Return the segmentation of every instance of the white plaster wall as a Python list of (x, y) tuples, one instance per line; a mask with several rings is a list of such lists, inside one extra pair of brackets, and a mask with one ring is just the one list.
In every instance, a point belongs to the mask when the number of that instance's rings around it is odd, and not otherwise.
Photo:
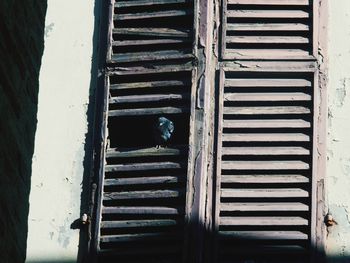
[[(329, 211), (334, 217), (338, 224), (328, 229), (329, 231), (326, 242), (327, 253), (332, 262), (341, 257), (344, 262), (350, 262), (350, 0), (329, 0), (329, 60), (328, 113), (328, 131), (327, 142), (328, 153), (326, 187)], [(348, 257), (346, 260), (344, 256)]]
[(40, 75), (39, 102), (38, 107), (38, 122), (32, 168), (32, 177), (30, 198), (29, 229), (27, 247), (27, 262), (53, 262), (76, 261), (78, 248), (79, 230), (70, 229), (71, 222), (80, 217), (80, 199), (83, 170), (84, 147), (85, 135), (87, 131), (87, 110), (91, 72), (92, 44), (94, 24), (94, 1), (78, 0), (49, 0), (46, 19), (45, 46)]

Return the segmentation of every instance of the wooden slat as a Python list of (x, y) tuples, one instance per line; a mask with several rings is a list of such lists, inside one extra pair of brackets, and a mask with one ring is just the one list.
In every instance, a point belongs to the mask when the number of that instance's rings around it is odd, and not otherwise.
[(307, 114), (311, 113), (310, 109), (305, 107), (299, 106), (272, 106), (268, 107), (263, 106), (259, 107), (225, 107), (224, 110), (224, 114), (246, 115), (252, 115), (267, 114), (265, 115), (274, 114)]
[(134, 220), (114, 221), (102, 221), (101, 224), (101, 228), (105, 229), (110, 228), (128, 228), (149, 227), (156, 227), (173, 226), (177, 224), (176, 220), (164, 219), (159, 219), (157, 220)]
[(115, 62), (119, 63), (126, 62), (145, 61), (158, 60), (162, 60), (181, 59), (192, 58), (191, 50), (162, 50), (164, 51), (142, 52), (123, 53), (113, 54), (112, 57), (112, 61)]
[(286, 62), (280, 61), (253, 61), (239, 60), (237, 61), (226, 61), (220, 63), (222, 66), (225, 72), (266, 72), (301, 72), (305, 73), (306, 72), (311, 73), (315, 72), (317, 66), (314, 61), (290, 61)]
[(115, 90), (132, 89), (149, 88), (162, 87), (187, 86), (191, 83), (187, 80), (169, 80), (167, 81), (160, 81), (140, 82), (136, 82), (126, 83), (114, 84), (110, 85), (110, 90)]
[(229, 134), (225, 133), (227, 134), (223, 134), (223, 141), (228, 142), (305, 142), (310, 141), (310, 136), (306, 135), (302, 133), (235, 133)]
[(252, 217), (236, 216), (234, 217), (221, 217), (220, 220), (219, 224), (223, 226), (257, 226), (255, 225), (262, 226), (307, 226), (309, 223), (307, 219), (300, 217), (288, 217), (266, 216), (262, 217), (256, 216)]
[(105, 243), (110, 242), (125, 242), (138, 241), (163, 240), (167, 240), (180, 238), (177, 235), (169, 233), (140, 233), (138, 234), (128, 234), (120, 235), (102, 236), (101, 238), (101, 242)]
[(253, 202), (246, 203), (242, 202), (236, 203), (222, 203), (220, 206), (220, 210), (223, 211), (231, 212), (238, 211), (248, 212), (253, 211), (309, 211), (309, 206), (305, 204), (298, 202), (287, 202), (273, 203), (263, 202), (259, 203)]
[(226, 37), (226, 41), (227, 43), (240, 44), (256, 44), (260, 43), (273, 44), (301, 44), (305, 44), (309, 43), (309, 38), (296, 36), (228, 36)]
[(245, 79), (226, 79), (225, 82), (225, 87), (311, 87), (311, 81), (304, 79), (281, 79), (261, 78), (257, 79), (253, 78)]
[(300, 92), (287, 92), (273, 93), (267, 92), (265, 93), (226, 93), (224, 96), (224, 100), (227, 101), (281, 101), (310, 101), (312, 97), (308, 94)]
[[(160, 250), (158, 246), (136, 247), (132, 246), (128, 247), (116, 248), (107, 249), (105, 248), (101, 249), (98, 251), (100, 255), (109, 257), (114, 256), (132, 256), (136, 255), (140, 256), (140, 255), (144, 256), (155, 255), (163, 255), (176, 253), (181, 251), (181, 247), (172, 245), (162, 245), (161, 249)], [(126, 262), (131, 263), (139, 263), (139, 261), (131, 261), (129, 260)], [(157, 263), (153, 260), (151, 260), (151, 262), (144, 260), (141, 261), (151, 263)], [(167, 263), (173, 262), (174, 263), (173, 261), (167, 261)], [(112, 262), (108, 261), (106, 261), (110, 263)]]
[(173, 146), (169, 147), (164, 147), (156, 148), (158, 147), (144, 148), (112, 148), (107, 150), (106, 155), (107, 158), (123, 158), (140, 157), (161, 156), (176, 156), (183, 155), (187, 153), (187, 146)]
[(263, 59), (273, 59), (277, 57), (279, 58), (292, 59), (313, 59), (310, 55), (308, 50), (300, 49), (294, 48), (296, 49), (281, 49), (277, 48), (275, 49), (229, 49), (225, 50), (227, 51), (225, 55), (227, 59), (233, 59), (237, 58), (242, 59), (254, 59), (258, 58)]
[(298, 231), (220, 231), (219, 234), (220, 238), (230, 238), (246, 240), (246, 239), (257, 240), (306, 240), (308, 239), (308, 235), (302, 232)]
[(307, 183), (310, 181), (308, 177), (302, 175), (296, 174), (252, 174), (250, 175), (222, 175), (222, 183), (239, 183), (244, 184), (251, 183), (255, 184), (260, 183), (270, 184), (275, 183)]
[(309, 155), (310, 151), (309, 150), (302, 147), (223, 147), (222, 154), (223, 155), (261, 155), (265, 156), (272, 155)]
[(222, 189), (221, 192), (221, 197), (224, 198), (304, 198), (309, 197), (309, 192), (299, 188), (261, 188), (251, 189), (247, 188), (245, 189)]
[(180, 100), (189, 99), (190, 95), (187, 93), (183, 93), (181, 94), (161, 94), (141, 95), (130, 95), (124, 96), (112, 97), (109, 99), (109, 103), (114, 104), (128, 103), (143, 102), (162, 102), (172, 100)]
[(301, 161), (222, 161), (222, 169), (227, 170), (305, 170), (309, 169), (309, 164)]
[(104, 185), (107, 186), (114, 186), (133, 185), (137, 185), (158, 184), (166, 184), (184, 182), (186, 178), (174, 176), (160, 176), (158, 177), (146, 177), (126, 178), (121, 178), (105, 179), (104, 181)]
[(143, 6), (159, 5), (176, 4), (185, 3), (189, 1), (187, 0), (135, 0), (131, 1), (116, 1), (115, 3), (115, 7), (120, 8), (128, 7)]
[(115, 110), (111, 110), (107, 113), (110, 117), (123, 116), (137, 116), (148, 115), (169, 114), (179, 114), (189, 112), (189, 108), (187, 107), (162, 107), (160, 108), (143, 108), (129, 109)]
[(237, 23), (227, 24), (227, 30), (230, 31), (309, 31), (309, 27), (307, 24), (297, 23)]
[(183, 214), (183, 209), (173, 207), (151, 206), (117, 206), (115, 207), (103, 207), (102, 210), (102, 214), (128, 214), (139, 215), (137, 214), (144, 215), (178, 215)]
[(186, 166), (182, 163), (174, 162), (155, 162), (151, 163), (136, 163), (126, 164), (110, 165), (106, 165), (105, 168), (105, 172), (112, 172), (131, 171), (154, 170), (171, 169), (178, 169), (183, 168)]
[[(241, 245), (235, 245), (233, 250), (232, 246), (228, 246), (220, 247), (220, 254), (226, 257), (229, 255), (232, 257), (240, 257), (243, 255), (251, 255), (253, 252), (255, 257), (264, 256), (269, 256), (273, 255), (274, 256), (283, 254), (286, 258), (292, 255), (296, 255), (301, 256), (299, 255), (304, 254), (308, 253), (305, 247), (296, 245), (251, 245), (247, 246)], [(221, 260), (220, 263), (231, 263), (231, 261)], [(302, 256), (308, 256), (304, 255)]]
[(227, 14), (227, 17), (240, 18), (307, 18), (309, 17), (309, 13), (305, 11), (301, 10), (228, 10), (226, 14)]
[(133, 35), (148, 36), (169, 37), (173, 37), (186, 38), (190, 37), (190, 31), (186, 29), (182, 29), (182, 30), (178, 29), (164, 28), (114, 28), (113, 31), (114, 34), (122, 34)]
[(104, 195), (104, 200), (119, 200), (140, 199), (153, 199), (172, 198), (176, 198), (181, 197), (183, 196), (183, 192), (179, 190), (178, 191), (174, 190), (150, 190), (148, 191), (135, 191), (115, 192), (105, 192)]
[(309, 5), (309, 1), (307, 0), (228, 0), (228, 4), (247, 5), (302, 5), (306, 6)]
[(255, 119), (251, 120), (251, 119), (242, 120), (238, 119), (240, 120), (223, 120), (223, 127), (226, 128), (310, 128), (311, 126), (310, 122), (306, 121), (302, 119)]
[(185, 62), (187, 63), (173, 64), (163, 64), (157, 65), (159, 64), (154, 64), (151, 68), (146, 66), (121, 67), (114, 67), (109, 73), (109, 75), (114, 76), (126, 76), (144, 74), (158, 74), (162, 73), (181, 72), (187, 72), (192, 71), (193, 67), (192, 62)]
[(114, 20), (130, 20), (156, 18), (166, 17), (170, 17), (185, 16), (193, 14), (193, 10), (170, 10), (166, 11), (159, 11), (149, 12), (135, 13), (115, 14), (114, 16)]
[(146, 46), (150, 45), (169, 44), (179, 44), (186, 43), (190, 42), (190, 39), (174, 39), (170, 38), (168, 39), (150, 39), (132, 40), (128, 40), (112, 41), (112, 46), (119, 46), (117, 47), (126, 46)]

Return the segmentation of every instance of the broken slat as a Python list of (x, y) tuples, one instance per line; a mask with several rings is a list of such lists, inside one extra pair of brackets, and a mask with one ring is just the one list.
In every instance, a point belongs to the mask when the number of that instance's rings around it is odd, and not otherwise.
[(122, 214), (143, 215), (179, 215), (183, 214), (183, 209), (174, 207), (151, 206), (116, 206), (114, 207), (103, 207), (102, 210), (102, 214), (116, 214), (114, 215)]
[(104, 195), (104, 200), (119, 200), (138, 199), (155, 199), (172, 198), (176, 198), (183, 197), (183, 192), (180, 190), (151, 190), (147, 191), (136, 191), (114, 192), (105, 192)]
[(255, 225), (262, 226), (304, 226), (309, 224), (308, 220), (304, 218), (300, 217), (296, 217), (288, 216), (289, 217), (267, 216), (262, 217), (260, 216), (248, 217), (240, 216), (237, 216), (233, 217), (222, 217), (220, 218), (220, 222), (219, 224), (223, 226), (257, 226)]
[(227, 17), (240, 18), (307, 18), (309, 17), (309, 13), (305, 11), (301, 10), (229, 10), (226, 12), (227, 16)]
[(160, 108), (141, 108), (129, 109), (115, 110), (111, 110), (107, 113), (110, 117), (123, 116), (133, 116), (148, 115), (169, 114), (179, 114), (189, 112), (189, 108), (187, 107), (162, 107)]
[(306, 121), (302, 119), (260, 119), (252, 120), (250, 119), (242, 120), (238, 119), (240, 120), (223, 120), (223, 128), (310, 128), (311, 126), (310, 122)]
[(182, 100), (189, 99), (190, 95), (187, 93), (182, 93), (180, 94), (161, 94), (141, 95), (134, 95), (122, 96), (112, 97), (109, 99), (109, 103), (114, 104), (128, 103), (143, 102), (162, 102), (172, 100)]
[(309, 193), (303, 189), (297, 188), (263, 188), (251, 189), (245, 188), (247, 189), (222, 189), (221, 192), (221, 197), (224, 198), (304, 198), (309, 197)]
[[(236, 61), (229, 61), (221, 62), (222, 67), (225, 72), (256, 72), (304, 72), (302, 73), (309, 72), (314, 72), (317, 66), (314, 61), (288, 61), (288, 63), (281, 61), (251, 61), (240, 60)], [(298, 79), (295, 80), (298, 81)]]
[(272, 106), (268, 107), (263, 106), (259, 107), (225, 107), (224, 110), (224, 114), (245, 115), (256, 115), (263, 114), (267, 115), (272, 114), (307, 114), (311, 113), (310, 109), (306, 107), (298, 106)]
[(148, 227), (164, 227), (173, 226), (177, 224), (176, 220), (164, 219), (153, 220), (155, 219), (151, 220), (132, 220), (112, 221), (102, 221), (101, 224), (101, 228), (105, 229), (112, 228), (129, 228)]
[(253, 240), (306, 240), (308, 239), (308, 235), (302, 232), (298, 231), (219, 231), (219, 237), (222, 238), (226, 239)]
[(107, 186), (114, 186), (133, 185), (144, 185), (151, 184), (149, 185), (158, 184), (172, 184), (186, 181), (184, 177), (170, 176), (160, 176), (158, 177), (146, 177), (126, 178), (121, 178), (105, 179), (104, 183), (106, 187)]
[(309, 55), (309, 51), (305, 49), (300, 49), (294, 48), (296, 49), (227, 49), (226, 56), (229, 59), (233, 59), (237, 58), (244, 59), (254, 59), (258, 58), (263, 59), (272, 59), (277, 57), (281, 57), (291, 59), (313, 58)]
[(226, 41), (227, 43), (238, 44), (259, 44), (257, 43), (274, 44), (278, 43), (281, 44), (305, 44), (309, 43), (309, 39), (305, 37), (293, 36), (228, 36), (226, 37)]
[(171, 80), (167, 81), (160, 81), (140, 82), (136, 82), (124, 83), (114, 84), (110, 85), (110, 90), (114, 90), (131, 89), (148, 88), (163, 87), (186, 86), (190, 85), (190, 82), (186, 80)]
[(182, 163), (176, 162), (155, 162), (151, 163), (134, 163), (126, 164), (110, 165), (106, 165), (105, 168), (105, 172), (112, 172), (131, 171), (153, 170), (172, 169), (180, 169), (185, 167), (186, 166)]
[(193, 67), (192, 62), (186, 62), (188, 63), (174, 64), (154, 64), (151, 68), (146, 66), (123, 67), (114, 67), (112, 71), (108, 74), (111, 76), (135, 75), (144, 74), (158, 74), (162, 73), (181, 72), (187, 72), (192, 71)]
[(160, 28), (114, 28), (113, 30), (113, 34), (120, 34), (135, 35), (148, 36), (169, 37), (189, 38), (190, 36), (190, 31), (186, 29), (182, 29)]
[(307, 170), (310, 168), (309, 164), (302, 161), (222, 161), (221, 169), (226, 170)]
[(225, 82), (225, 87), (311, 87), (311, 81), (304, 79), (276, 79), (262, 78), (260, 79), (249, 78), (245, 79), (226, 79)]
[(236, 183), (247, 184), (251, 183), (254, 184), (260, 183), (264, 184), (281, 183), (307, 183), (310, 181), (308, 177), (302, 175), (296, 174), (281, 174), (283, 175), (275, 174), (254, 174), (250, 175), (222, 175), (221, 183)]
[(116, 1), (114, 6), (118, 8), (130, 7), (141, 6), (163, 5), (172, 4), (178, 4), (190, 2), (187, 0), (134, 0), (132, 1)]
[(163, 240), (178, 239), (179, 237), (178, 235), (170, 233), (165, 233), (161, 232), (163, 233), (148, 233), (128, 234), (118, 235), (102, 236), (100, 240), (105, 243), (110, 242), (123, 242), (140, 241)]
[(232, 212), (239, 211), (245, 212), (258, 211), (309, 211), (309, 206), (303, 203), (297, 202), (281, 202), (277, 203), (271, 202), (260, 202), (262, 203), (252, 202), (246, 203), (242, 202), (236, 203), (224, 203), (220, 204), (220, 211)]
[(273, 93), (268, 92), (264, 93), (226, 93), (224, 96), (224, 100), (227, 101), (233, 102), (234, 101), (310, 101), (311, 99), (311, 95), (305, 93), (299, 92), (287, 92)]
[(223, 147), (222, 150), (222, 155), (260, 155), (264, 156), (273, 155), (309, 155), (311, 151), (302, 147)]
[(222, 135), (222, 140), (225, 142), (305, 142), (310, 141), (310, 136), (306, 135), (302, 133), (236, 133), (228, 134), (230, 133), (226, 133)]
[(149, 19), (166, 17), (170, 17), (187, 16), (193, 14), (193, 10), (188, 10), (184, 9), (182, 10), (177, 10), (159, 11), (149, 12), (135, 13), (115, 14), (114, 16), (114, 20), (130, 20), (145, 19)]
[(235, 23), (231, 23), (227, 25), (227, 30), (230, 31), (309, 31), (309, 27), (307, 24), (297, 23)]
[(266, 0), (228, 0), (228, 4), (247, 5), (300, 5), (305, 6), (309, 5), (309, 0)]
[(128, 62), (143, 61), (160, 60), (181, 59), (192, 58), (191, 50), (163, 50), (161, 51), (138, 52), (126, 53), (116, 53), (112, 55), (112, 61), (117, 63)]
[(187, 153), (187, 146), (174, 146), (170, 147), (163, 147), (159, 148), (155, 147), (147, 148), (112, 148), (107, 150), (106, 157), (109, 158), (129, 158), (133, 157), (166, 156), (177, 156), (182, 155)]

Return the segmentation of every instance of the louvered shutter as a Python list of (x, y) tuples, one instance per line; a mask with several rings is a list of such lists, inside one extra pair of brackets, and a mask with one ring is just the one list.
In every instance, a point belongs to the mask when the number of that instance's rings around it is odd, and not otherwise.
[(312, 231), (312, 206), (313, 134), (314, 93), (317, 83), (313, 40), (315, 32), (313, 23), (314, 15), (314, 7), (311, 0), (224, 0), (222, 5), (221, 58), (219, 65), (218, 134), (215, 215), (216, 238), (215, 262), (309, 262), (310, 258)]
[[(95, 247), (99, 262), (178, 262), (182, 255), (184, 235), (184, 221), (187, 173), (189, 117), (192, 72), (193, 12), (193, 2), (186, 0), (136, 0), (132, 1), (112, 1), (110, 24), (110, 43), (108, 52), (106, 74), (106, 104), (105, 151), (103, 152), (98, 193), (100, 199), (97, 210), (95, 238), (96, 242)], [(153, 139), (153, 128), (159, 116), (164, 116), (175, 122), (175, 132), (168, 147), (157, 148)]]

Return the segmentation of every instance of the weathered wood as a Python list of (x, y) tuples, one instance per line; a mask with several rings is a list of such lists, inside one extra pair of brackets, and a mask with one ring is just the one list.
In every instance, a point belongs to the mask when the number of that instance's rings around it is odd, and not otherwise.
[(302, 147), (224, 147), (222, 151), (222, 155), (261, 155), (265, 156), (272, 155), (309, 155), (311, 151)]
[(111, 201), (112, 200), (118, 200), (139, 199), (152, 199), (173, 198), (178, 198), (183, 196), (183, 192), (180, 190), (151, 190), (147, 191), (136, 191), (114, 192), (105, 192), (102, 199)]
[(170, 176), (160, 176), (158, 177), (146, 177), (126, 178), (121, 178), (105, 179), (105, 186), (113, 186), (134, 185), (144, 185), (151, 184), (149, 185), (156, 184), (172, 184), (186, 181), (184, 177)]
[(222, 161), (222, 169), (227, 170), (306, 170), (310, 168), (309, 164), (302, 161)]
[(310, 55), (308, 50), (300, 49), (294, 48), (296, 49), (227, 49), (226, 55), (227, 59), (233, 59), (237, 58), (242, 59), (273, 59), (277, 58), (294, 59), (312, 59), (312, 56)]
[(190, 96), (188, 93), (182, 93), (178, 94), (161, 94), (141, 95), (134, 95), (122, 96), (112, 97), (109, 99), (109, 103), (112, 104), (132, 103), (139, 102), (161, 102), (175, 100), (188, 100)]
[(264, 93), (226, 93), (224, 96), (224, 100), (227, 101), (310, 101), (311, 99), (311, 95), (305, 93), (299, 92), (287, 92), (273, 93), (268, 92)]
[(169, 87), (180, 86), (178, 87), (187, 86), (191, 83), (187, 80), (170, 80), (168, 81), (160, 81), (140, 82), (136, 82), (124, 83), (114, 84), (110, 85), (110, 90), (114, 90), (133, 89), (154, 88), (157, 87)]
[(252, 119), (254, 120), (248, 119), (242, 120), (238, 119), (240, 120), (223, 120), (223, 127), (226, 128), (309, 128), (311, 127), (311, 123), (302, 119)]
[(223, 141), (228, 142), (305, 142), (310, 141), (310, 136), (306, 135), (302, 133), (236, 133), (228, 134), (230, 133), (227, 133), (223, 134)]
[(130, 7), (141, 6), (163, 5), (172, 4), (179, 4), (189, 2), (188, 0), (134, 0), (132, 1), (116, 1), (114, 6), (118, 8)]
[(162, 233), (145, 233), (131, 234), (115, 235), (105, 236), (101, 236), (101, 242), (107, 243), (112, 242), (127, 242), (138, 241), (165, 240), (177, 239), (181, 238), (177, 235), (172, 233), (160, 232)]
[[(289, 255), (298, 255), (302, 254), (307, 253), (307, 251), (304, 246), (292, 245), (251, 245), (247, 246), (241, 245), (235, 245), (233, 250), (232, 247), (225, 247), (225, 246), (220, 249), (220, 254), (223, 255), (237, 256), (246, 255), (251, 255), (253, 252), (255, 256), (260, 255), (271, 255), (276, 254), (281, 255), (281, 254), (285, 255), (286, 259)], [(223, 263), (231, 263), (231, 261), (227, 261), (224, 260), (219, 262)]]
[(300, 188), (258, 188), (254, 189), (250, 188), (245, 188), (247, 189), (222, 189), (221, 192), (221, 197), (224, 198), (304, 198), (309, 197), (309, 192)]
[(119, 47), (130, 46), (143, 46), (154, 45), (165, 44), (163, 45), (170, 44), (179, 44), (191, 42), (190, 39), (182, 38), (178, 39), (170, 38), (168, 38), (163, 39), (150, 39), (132, 40), (128, 40), (112, 41), (112, 45), (115, 46)]
[(311, 113), (310, 109), (305, 107), (299, 106), (272, 106), (268, 107), (264, 106), (260, 106), (262, 107), (225, 107), (224, 110), (224, 114), (246, 115), (257, 115), (262, 114), (266, 115), (273, 114), (307, 114)]
[(297, 202), (281, 202), (277, 203), (271, 202), (270, 203), (264, 202), (259, 203), (255, 202), (253, 203), (238, 202), (234, 203), (222, 203), (220, 206), (220, 210), (229, 212), (240, 211), (248, 212), (253, 211), (309, 211), (309, 206), (303, 203)]
[(252, 44), (250, 43), (256, 44), (260, 43), (271, 44), (281, 43), (282, 44), (305, 44), (309, 43), (309, 38), (304, 37), (292, 36), (228, 36), (226, 37), (226, 41), (227, 43), (240, 44)]
[(153, 64), (151, 68), (146, 66), (123, 67), (113, 67), (109, 73), (107, 73), (111, 76), (133, 75), (145, 74), (166, 73), (177, 72), (181, 72), (192, 71), (193, 67), (192, 62), (188, 62), (186, 63), (167, 65), (168, 64), (162, 65)]
[(157, 206), (116, 206), (114, 207), (103, 207), (102, 210), (102, 214), (116, 214), (114, 215), (123, 214), (144, 215), (181, 215), (183, 214), (183, 210), (182, 208)]
[(227, 30), (230, 31), (309, 31), (309, 27), (307, 24), (297, 23), (229, 23), (227, 26)]
[(269, 184), (276, 183), (307, 183), (310, 181), (308, 177), (302, 175), (294, 174), (280, 174), (282, 175), (276, 174), (253, 174), (251, 175), (222, 175), (222, 183), (240, 183), (244, 184), (251, 183), (257, 184), (255, 183), (271, 183)]
[(234, 216), (236, 217), (221, 217), (220, 220), (220, 225), (223, 226), (306, 226), (310, 223), (307, 219), (300, 217), (292, 217), (288, 216), (284, 217), (272, 216), (266, 216), (262, 217), (258, 216), (250, 217), (238, 216)]
[(193, 10), (188, 10), (184, 9), (183, 10), (179, 10), (159, 11), (149, 12), (135, 13), (115, 14), (114, 16), (114, 20), (128, 20), (145, 19), (149, 19), (165, 17), (169, 17), (186, 16), (193, 14)]
[(226, 12), (227, 17), (240, 18), (307, 18), (309, 17), (309, 13), (305, 11), (301, 10), (230, 10)]
[(220, 231), (219, 234), (220, 238), (227, 239), (239, 239), (244, 240), (248, 239), (253, 240), (306, 240), (308, 239), (308, 235), (302, 232), (298, 231)]
[(190, 31), (186, 29), (182, 29), (182, 30), (178, 29), (164, 28), (114, 28), (113, 30), (113, 34), (120, 34), (133, 35), (148, 36), (169, 37), (187, 38), (190, 37)]
[(148, 52), (139, 52), (125, 53), (121, 53), (113, 54), (112, 57), (112, 61), (115, 62), (119, 63), (126, 62), (145, 61), (158, 60), (162, 60), (181, 59), (192, 58), (191, 50), (182, 50), (178, 49), (180, 50), (167, 50)]
[(167, 227), (177, 225), (177, 224), (176, 220), (164, 219), (153, 219), (151, 220), (132, 220), (112, 221), (102, 221), (101, 224), (101, 228), (105, 229), (112, 228), (132, 228), (153, 227)]
[(107, 158), (128, 158), (133, 157), (166, 156), (177, 156), (186, 154), (188, 150), (188, 146), (182, 145), (180, 146), (163, 147), (159, 148), (155, 147), (147, 148), (111, 148), (107, 150), (106, 155)]
[[(286, 62), (282, 61), (253, 61), (237, 60), (235, 61), (225, 61), (220, 63), (225, 72), (238, 72), (236, 71), (243, 72), (304, 72), (302, 73), (311, 72), (315, 72), (317, 66), (315, 61), (290, 61)], [(312, 83), (309, 81), (310, 85)]]
[(226, 79), (225, 83), (225, 87), (311, 87), (311, 81), (304, 79), (278, 79), (264, 78), (256, 79), (252, 78), (246, 79)]
[(111, 110), (108, 112), (108, 116), (110, 117), (125, 116), (134, 116), (149, 115), (170, 114), (178, 114), (190, 112), (188, 107), (162, 107), (160, 108), (141, 108), (129, 109), (115, 110)]
[(153, 170), (172, 169), (179, 169), (184, 168), (187, 166), (183, 163), (177, 162), (154, 162), (150, 163), (134, 163), (126, 164), (110, 165), (106, 165), (105, 168), (105, 172), (113, 172), (132, 171)]
[[(158, 246), (149, 247), (151, 246), (145, 247), (136, 247), (132, 246), (128, 247), (118, 248), (105, 249), (105, 248), (99, 250), (99, 254), (103, 256), (111, 257), (112, 256), (124, 256), (131, 255), (129, 256), (140, 255), (147, 255), (145, 256), (154, 255), (161, 255), (172, 254), (177, 253), (181, 251), (181, 248), (179, 246), (167, 245), (162, 245), (160, 250)], [(150, 261), (150, 262), (146, 260), (142, 260), (143, 262), (152, 263), (156, 263), (154, 260)], [(139, 261), (132, 261), (128, 260), (128, 263), (139, 263)], [(169, 261), (169, 263), (174, 262), (172, 263), (176, 263), (177, 262)]]
[(227, 0), (228, 4), (247, 5), (298, 5), (305, 6), (309, 5), (309, 1), (307, 0)]

